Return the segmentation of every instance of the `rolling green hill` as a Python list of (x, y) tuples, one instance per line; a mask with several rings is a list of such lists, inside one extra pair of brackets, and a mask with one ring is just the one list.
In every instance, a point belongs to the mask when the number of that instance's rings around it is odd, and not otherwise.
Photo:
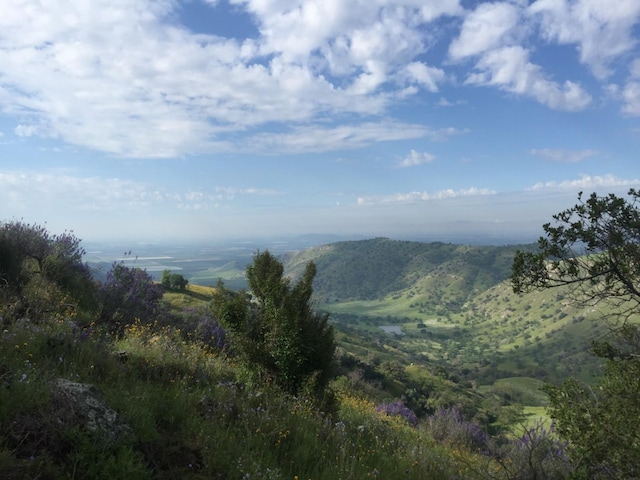
[[(538, 389), (543, 382), (559, 382), (572, 375), (588, 382), (600, 371), (600, 362), (589, 353), (590, 340), (607, 333), (608, 329), (603, 317), (607, 312), (591, 308), (581, 308), (571, 303), (566, 290), (559, 289), (536, 292), (525, 295), (514, 294), (508, 279), (515, 250), (533, 248), (529, 245), (496, 247), (413, 242), (378, 238), (370, 240), (339, 242), (288, 254), (281, 257), (288, 275), (295, 279), (310, 260), (318, 266), (314, 289), (317, 307), (330, 313), (347, 367), (342, 371), (374, 398), (383, 398), (391, 393), (398, 398), (423, 383), (422, 375), (429, 376), (431, 403), (435, 396), (454, 395), (463, 403), (479, 391), (488, 398), (498, 397), (503, 404), (516, 403), (539, 409), (546, 399)], [(197, 300), (192, 296), (179, 301), (186, 303)], [(350, 364), (345, 355), (354, 357), (356, 363)]]
[(285, 255), (282, 259), (288, 272), (293, 276), (299, 274), (308, 261), (313, 261), (319, 269), (314, 286), (318, 301), (329, 304), (358, 300), (376, 300), (391, 295), (412, 295), (422, 303), (444, 305), (449, 309), (459, 308), (472, 294), (485, 290), (508, 277), (515, 247), (465, 246), (437, 242), (427, 243), (376, 238), (368, 240), (339, 242)]
[[(360, 355), (378, 355), (382, 358), (393, 358), (405, 365), (416, 364), (436, 364), (475, 383), (489, 385), (502, 378), (523, 377), (556, 382), (573, 375), (589, 382), (601, 365), (589, 352), (590, 340), (607, 333), (608, 327), (603, 318), (607, 312), (592, 308), (581, 308), (569, 302), (566, 289), (548, 290), (522, 295), (514, 294), (508, 281), (515, 250), (534, 248), (530, 245), (496, 247), (413, 242), (377, 238), (371, 240), (340, 242), (289, 254), (282, 258), (288, 273), (294, 278), (309, 261), (314, 261), (318, 270), (314, 289), (318, 306), (331, 314), (346, 349)], [(396, 328), (394, 335), (379, 328), (392, 325)]]

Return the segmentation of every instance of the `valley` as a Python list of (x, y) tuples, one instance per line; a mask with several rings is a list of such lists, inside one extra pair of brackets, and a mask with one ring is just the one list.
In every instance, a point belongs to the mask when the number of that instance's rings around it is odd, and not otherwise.
[[(477, 394), (496, 399), (504, 406), (517, 405), (538, 417), (547, 399), (540, 389), (544, 382), (558, 383), (571, 376), (589, 382), (601, 370), (601, 363), (589, 353), (590, 340), (608, 334), (603, 318), (607, 312), (575, 307), (562, 289), (534, 292), (524, 295), (514, 294), (508, 279), (514, 252), (532, 245), (482, 246), (455, 245), (450, 243), (405, 241), (376, 238), (367, 240), (345, 241), (308, 247), (279, 242), (263, 245), (248, 242), (234, 245), (183, 247), (144, 246), (121, 261), (144, 268), (156, 279), (165, 268), (181, 274), (194, 286), (213, 286), (221, 279), (229, 289), (246, 289), (244, 270), (258, 249), (267, 249), (282, 259), (287, 275), (295, 280), (310, 260), (316, 264), (318, 271), (314, 284), (314, 298), (317, 309), (330, 313), (343, 357), (352, 355), (360, 365), (356, 368), (347, 368), (344, 373), (356, 378), (372, 397), (404, 396), (421, 381), (425, 371), (430, 379), (435, 371), (449, 386), (439, 385), (440, 393), (458, 388), (467, 396)], [(87, 261), (98, 271), (122, 257), (123, 248), (90, 253)], [(366, 372), (379, 370), (383, 362), (387, 368), (386, 385), (377, 384), (374, 374), (369, 386)], [(425, 398), (414, 402), (414, 409), (428, 409)]]

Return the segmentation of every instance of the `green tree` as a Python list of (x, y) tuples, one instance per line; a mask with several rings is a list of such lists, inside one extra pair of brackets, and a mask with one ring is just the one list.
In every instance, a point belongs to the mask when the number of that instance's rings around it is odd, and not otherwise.
[(251, 364), (258, 365), (286, 389), (292, 392), (300, 392), (304, 387), (320, 395), (330, 378), (335, 350), (335, 342), (332, 328), (328, 322), (328, 315), (316, 312), (312, 309), (313, 280), (316, 274), (316, 266), (310, 262), (300, 280), (294, 285), (284, 275), (284, 267), (271, 253), (265, 251), (256, 253), (252, 264), (247, 267), (246, 274), (252, 295), (248, 296), (245, 292), (230, 292), (220, 281), (214, 304), (216, 314), (221, 323), (233, 333), (236, 345)]
[(172, 290), (185, 290), (188, 284), (188, 280), (187, 280), (180, 274), (172, 273), (170, 270), (166, 269), (162, 272), (161, 280), (161, 284), (166, 288)]
[(602, 302), (608, 303), (614, 313), (609, 319), (612, 325), (612, 334), (609, 339), (593, 342), (593, 354), (606, 360), (604, 375), (593, 388), (571, 379), (561, 386), (547, 386), (550, 403), (550, 413), (558, 422), (558, 432), (571, 442), (575, 459), (585, 470), (588, 478), (638, 478), (640, 474), (640, 334), (633, 317), (637, 318), (640, 301), (640, 212), (638, 208), (639, 193), (631, 188), (626, 199), (612, 194), (603, 197), (593, 194), (586, 199), (580, 194), (578, 204), (554, 216), (554, 224), (548, 223), (543, 226), (546, 235), (539, 239), (537, 252), (518, 251), (514, 259), (511, 280), (515, 293), (564, 286), (570, 290), (569, 298), (578, 303), (590, 305)]

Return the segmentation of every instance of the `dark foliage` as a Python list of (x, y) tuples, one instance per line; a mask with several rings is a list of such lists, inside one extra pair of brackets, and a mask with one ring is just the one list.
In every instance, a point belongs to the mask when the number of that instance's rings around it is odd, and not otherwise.
[(214, 315), (208, 309), (200, 308), (199, 309), (187, 308), (181, 313), (180, 318), (181, 331), (192, 339), (201, 342), (209, 348), (217, 350), (222, 350), (227, 346), (225, 329), (221, 326)]
[(611, 194), (603, 197), (593, 194), (584, 200), (581, 193), (577, 205), (554, 216), (555, 224), (543, 225), (547, 236), (540, 238), (538, 253), (519, 252), (514, 259), (512, 279), (514, 291), (518, 292), (562, 286), (572, 287), (572, 299), (577, 303), (591, 305), (606, 301), (614, 313), (609, 318), (613, 334), (607, 339), (594, 342), (593, 353), (606, 361), (605, 374), (598, 382), (595, 389), (571, 379), (560, 387), (552, 386), (547, 387), (551, 413), (558, 423), (558, 432), (571, 442), (571, 453), (588, 478), (638, 478), (640, 473), (640, 336), (637, 326), (630, 320), (637, 315), (640, 304), (640, 212), (638, 208), (640, 193), (632, 189), (627, 200)]
[(393, 417), (401, 417), (414, 427), (418, 427), (418, 419), (413, 411), (406, 406), (403, 402), (399, 401), (394, 401), (394, 402), (382, 404), (376, 407), (377, 411)]
[(298, 283), (292, 286), (289, 280), (283, 276), (284, 270), (282, 264), (267, 251), (255, 255), (253, 263), (247, 269), (247, 277), (253, 296), (253, 300), (244, 292), (230, 292), (220, 282), (214, 304), (216, 316), (234, 335), (233, 346), (253, 365), (257, 365), (290, 392), (299, 392), (304, 388), (320, 394), (331, 377), (335, 348), (333, 330), (328, 321), (328, 315), (313, 311), (311, 304), (312, 283), (316, 273), (315, 266), (310, 262)]
[(187, 286), (189, 282), (180, 274), (173, 273), (167, 269), (162, 272), (161, 283), (166, 289), (183, 291), (186, 290)]
[(5, 320), (30, 317), (36, 320), (40, 318), (71, 311), (79, 307), (91, 310), (94, 306), (94, 285), (89, 267), (83, 262), (84, 251), (80, 245), (80, 240), (70, 232), (52, 236), (43, 226), (26, 224), (16, 221), (0, 224), (0, 298), (4, 304), (3, 313)]
[(100, 285), (99, 291), (100, 313), (98, 319), (99, 323), (106, 325), (113, 334), (121, 334), (124, 328), (138, 320), (159, 320), (166, 314), (161, 302), (164, 290), (162, 286), (153, 282), (152, 277), (145, 271), (138, 268), (126, 266), (122, 264), (114, 263), (111, 269), (107, 274), (106, 281)]

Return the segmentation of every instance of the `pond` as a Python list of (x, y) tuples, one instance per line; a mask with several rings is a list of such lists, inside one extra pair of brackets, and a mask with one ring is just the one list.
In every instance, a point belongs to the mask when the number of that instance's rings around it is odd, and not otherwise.
[(405, 334), (402, 331), (400, 326), (394, 325), (392, 326), (381, 326), (379, 327), (387, 333), (393, 334), (401, 336)]

